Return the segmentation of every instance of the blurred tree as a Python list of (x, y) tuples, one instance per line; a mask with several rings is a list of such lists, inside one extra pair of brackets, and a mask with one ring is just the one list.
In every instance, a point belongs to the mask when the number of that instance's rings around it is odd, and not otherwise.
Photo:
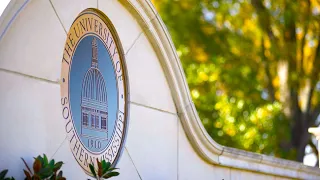
[(172, 37), (183, 66), (195, 105), (205, 127), (212, 138), (223, 145), (299, 161), (303, 161), (306, 146), (309, 145), (318, 156), (317, 148), (311, 140), (311, 136), (308, 132), (309, 126), (318, 126), (317, 121), (320, 108), (320, 85), (319, 81), (320, 63), (320, 2), (315, 0), (187, 0), (154, 0), (153, 3), (167, 26)]

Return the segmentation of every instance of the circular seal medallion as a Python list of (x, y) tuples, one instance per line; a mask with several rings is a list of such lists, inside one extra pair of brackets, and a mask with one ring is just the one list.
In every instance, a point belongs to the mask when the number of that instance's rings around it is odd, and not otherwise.
[(128, 107), (128, 93), (126, 69), (122, 47), (117, 34), (110, 20), (101, 12), (95, 9), (87, 9), (79, 14), (73, 23), (69, 31), (65, 45), (62, 62), (61, 83), (61, 93), (62, 115), (65, 120), (65, 128), (72, 153), (78, 163), (86, 172), (90, 174), (89, 164), (95, 163), (96, 159), (109, 161), (114, 167), (121, 154), (126, 134)]

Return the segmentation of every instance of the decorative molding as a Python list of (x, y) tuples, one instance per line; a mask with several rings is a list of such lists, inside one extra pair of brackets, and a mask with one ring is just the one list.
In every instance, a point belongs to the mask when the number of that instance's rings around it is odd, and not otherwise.
[(213, 164), (267, 174), (291, 178), (308, 179), (320, 179), (320, 169), (318, 168), (306, 166), (301, 163), (250, 152), (223, 146), (213, 140), (206, 131), (202, 124), (190, 95), (189, 88), (180, 61), (173, 43), (168, 31), (161, 18), (149, 0), (119, 0), (131, 13), (136, 19), (139, 24), (143, 29), (147, 37), (157, 54), (168, 81), (181, 123), (191, 144), (197, 153), (206, 161)]
[[(4, 10), (0, 18), (0, 42), (1, 40), (9, 28), (12, 23), (18, 15), (24, 8), (28, 3), (31, 0), (11, 0), (8, 4), (6, 8)], [(8, 19), (5, 19), (6, 18)]]

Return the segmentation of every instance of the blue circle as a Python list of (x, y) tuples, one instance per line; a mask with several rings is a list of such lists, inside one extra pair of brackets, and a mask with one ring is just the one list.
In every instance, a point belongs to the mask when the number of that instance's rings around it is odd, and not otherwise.
[(118, 104), (117, 97), (118, 93), (115, 72), (112, 61), (108, 52), (102, 41), (98, 37), (91, 35), (85, 37), (81, 40), (76, 48), (72, 61), (70, 73), (69, 90), (70, 105), (74, 126), (75, 126), (77, 135), (86, 149), (94, 153), (98, 153), (104, 150), (107, 146), (113, 134), (115, 126), (115, 122), (117, 117), (117, 110)]

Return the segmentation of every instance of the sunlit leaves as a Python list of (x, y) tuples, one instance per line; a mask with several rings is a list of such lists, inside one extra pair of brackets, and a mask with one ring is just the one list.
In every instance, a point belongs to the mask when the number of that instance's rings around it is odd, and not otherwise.
[[(301, 93), (306, 90), (307, 83), (312, 76), (315, 64), (320, 70), (320, 65), (315, 63), (316, 49), (318, 45), (320, 28), (320, 4), (317, 0), (305, 1), (250, 0), (242, 0), (238, 1), (230, 0), (157, 0), (153, 2), (168, 28), (172, 37), (186, 75), (192, 97), (203, 124), (213, 139), (224, 145), (291, 159), (295, 158), (295, 150), (290, 150), (281, 147), (291, 140), (293, 120), (285, 116), (284, 109), (292, 106), (285, 99), (290, 96), (289, 90), (293, 89), (299, 92), (298, 98), (300, 107), (305, 97)], [(311, 102), (313, 109), (320, 101), (319, 90), (314, 93)]]

